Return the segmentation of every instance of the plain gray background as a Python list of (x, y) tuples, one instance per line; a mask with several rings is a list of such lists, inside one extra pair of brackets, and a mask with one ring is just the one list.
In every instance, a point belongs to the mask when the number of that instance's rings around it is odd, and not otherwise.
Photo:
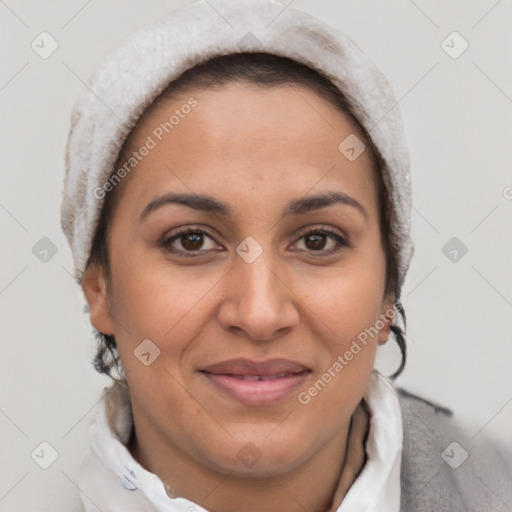
[[(512, 423), (512, 314), (512, 174), (512, 79), (509, 67), (512, 60), (512, 5), (509, 0), (449, 1), (294, 0), (293, 6), (309, 12), (349, 35), (381, 68), (393, 86), (402, 113), (412, 160), (413, 198), (413, 236), (416, 248), (402, 297), (408, 317), (409, 362), (397, 385), (450, 407), (470, 437), (493, 436), (512, 446), (510, 435)], [(79, 289), (72, 278), (72, 257), (58, 222), (64, 172), (64, 151), (72, 105), (87, 78), (111, 48), (135, 29), (158, 18), (170, 8), (189, 2), (145, 0), (38, 1), (0, 0), (1, 32), (1, 105), (2, 109), (0, 219), (2, 238), (2, 263), (0, 272), (1, 344), (0, 430), (1, 434), (0, 511), (74, 510), (78, 498), (77, 473), (86, 443), (87, 428), (102, 387), (110, 382), (92, 370), (92, 333)], [(45, 440), (57, 450), (59, 457), (49, 469), (40, 469), (29, 454)], [(29, 45), (43, 31), (49, 31), (60, 47), (45, 61)], [(455, 30), (470, 44), (459, 58), (449, 57), (440, 44)], [(391, 342), (378, 355), (377, 366), (389, 375), (397, 365), (399, 353)], [(57, 253), (45, 264), (35, 257), (31, 248), (44, 236), (56, 245)], [(455, 236), (469, 251), (454, 263), (441, 250)]]

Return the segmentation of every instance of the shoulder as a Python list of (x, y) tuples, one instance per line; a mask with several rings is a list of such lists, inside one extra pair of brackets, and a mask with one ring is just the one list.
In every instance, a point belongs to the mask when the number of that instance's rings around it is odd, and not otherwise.
[(512, 454), (509, 449), (491, 441), (480, 434), (472, 439), (459, 427), (453, 417), (452, 411), (398, 387), (397, 392), (402, 412), (404, 438), (402, 455), (401, 484), (402, 491), (401, 512), (421, 512), (440, 511), (461, 512), (500, 510), (512, 510)]

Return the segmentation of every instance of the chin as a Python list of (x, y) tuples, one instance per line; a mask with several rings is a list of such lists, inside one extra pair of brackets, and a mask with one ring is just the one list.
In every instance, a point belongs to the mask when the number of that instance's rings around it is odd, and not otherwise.
[[(284, 430), (278, 435), (271, 430), (276, 428), (275, 424), (269, 428), (259, 429), (252, 435), (246, 431), (241, 435), (235, 435), (227, 442), (211, 443), (208, 447), (210, 452), (204, 454), (208, 461), (208, 465), (218, 471), (235, 475), (268, 478), (269, 474), (276, 475), (288, 473), (298, 468), (309, 459), (309, 452), (314, 453), (317, 444), (312, 440), (310, 450), (307, 449), (307, 443), (304, 436)], [(215, 453), (211, 453), (211, 448), (214, 443), (216, 447)], [(229, 431), (229, 427), (225, 428)]]

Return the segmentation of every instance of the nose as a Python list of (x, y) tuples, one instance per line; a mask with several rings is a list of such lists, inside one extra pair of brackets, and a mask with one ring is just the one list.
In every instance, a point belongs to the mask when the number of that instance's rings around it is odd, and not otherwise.
[(254, 341), (264, 341), (271, 340), (289, 331), (299, 323), (299, 312), (297, 308), (297, 297), (290, 286), (282, 269), (267, 255), (269, 251), (264, 251), (262, 255), (250, 264), (237, 256), (231, 270), (226, 277), (225, 284), (227, 292), (218, 311), (218, 321), (225, 330), (241, 334)]

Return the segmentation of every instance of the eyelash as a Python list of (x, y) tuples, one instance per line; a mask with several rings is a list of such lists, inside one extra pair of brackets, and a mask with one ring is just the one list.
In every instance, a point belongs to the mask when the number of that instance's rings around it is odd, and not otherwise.
[[(309, 250), (307, 251), (319, 257), (328, 256), (340, 252), (342, 249), (350, 247), (348, 240), (338, 233), (328, 228), (316, 228), (305, 232), (299, 236), (298, 241), (312, 235), (328, 235), (333, 238), (337, 242), (337, 246), (328, 250)], [(211, 252), (209, 251), (199, 250), (195, 251), (177, 250), (171, 247), (172, 243), (180, 238), (181, 236), (189, 234), (201, 234), (213, 240), (215, 240), (207, 232), (199, 228), (187, 227), (179, 230), (170, 237), (164, 238), (160, 245), (169, 252), (182, 255), (186, 257), (201, 257), (200, 253)]]

